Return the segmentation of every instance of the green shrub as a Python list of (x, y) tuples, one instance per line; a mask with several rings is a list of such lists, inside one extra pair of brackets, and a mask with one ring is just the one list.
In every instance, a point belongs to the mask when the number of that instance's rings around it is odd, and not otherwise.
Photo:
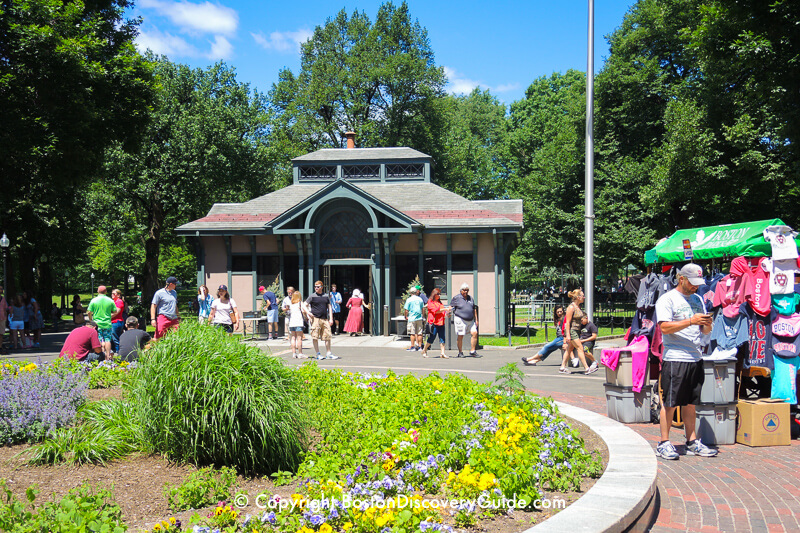
[(97, 463), (104, 464), (108, 461), (121, 458), (135, 451), (147, 448), (131, 404), (116, 399), (85, 404), (78, 412), (78, 425), (57, 430), (51, 437), (30, 449), (27, 453), (28, 461), (33, 464), (54, 464), (64, 462), (75, 464)]
[(174, 460), (203, 465), (213, 464), (232, 467), (241, 473), (254, 474), (297, 469), (307, 438), (307, 432), (301, 395), (301, 380), (281, 360), (267, 356), (256, 347), (244, 345), (223, 331), (186, 320), (178, 330), (167, 335), (141, 356), (138, 368), (131, 381), (130, 400), (148, 443), (152, 448)]
[(236, 479), (236, 472), (232, 469), (223, 467), (219, 470), (215, 470), (209, 466), (188, 475), (180, 485), (170, 487), (169, 485), (165, 486), (164, 492), (170, 508), (175, 512), (206, 507), (219, 502), (231, 499), (231, 489)]
[(26, 492), (29, 506), (19, 502), (8, 488), (4, 479), (0, 483), (0, 531), (12, 533), (33, 533), (46, 532), (71, 533), (101, 531), (111, 533), (121, 533), (127, 530), (127, 526), (122, 520), (121, 508), (113, 502), (111, 492), (102, 489), (95, 492), (89, 485), (85, 484), (72, 490), (59, 501), (48, 502), (37, 508), (34, 505), (37, 493), (36, 487), (29, 487)]

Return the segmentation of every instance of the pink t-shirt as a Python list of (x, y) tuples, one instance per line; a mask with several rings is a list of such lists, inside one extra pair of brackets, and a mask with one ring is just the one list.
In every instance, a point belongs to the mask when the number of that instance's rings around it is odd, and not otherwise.
[(724, 315), (729, 318), (735, 318), (739, 313), (739, 306), (746, 301), (748, 295), (751, 290), (749, 275), (742, 275), (733, 277), (727, 275), (718, 282), (714, 295), (713, 304), (715, 307), (722, 306)]
[[(122, 298), (118, 298), (113, 300), (118, 310), (120, 310), (124, 311), (125, 303), (123, 299)], [(110, 321), (113, 323), (122, 322), (123, 320), (123, 315), (121, 312), (118, 317), (119, 318), (113, 319)]]

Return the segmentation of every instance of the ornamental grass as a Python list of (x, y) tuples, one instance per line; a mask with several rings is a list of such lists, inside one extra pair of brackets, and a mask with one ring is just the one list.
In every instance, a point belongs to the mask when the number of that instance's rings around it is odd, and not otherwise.
[(177, 331), (169, 333), (141, 355), (138, 368), (131, 381), (129, 400), (135, 407), (136, 417), (148, 446), (174, 460), (202, 465), (229, 466), (244, 474), (262, 474), (285, 470), (295, 471), (300, 462), (308, 434), (301, 398), (301, 380), (280, 360), (266, 355), (256, 347), (243, 344), (221, 330), (187, 321)]

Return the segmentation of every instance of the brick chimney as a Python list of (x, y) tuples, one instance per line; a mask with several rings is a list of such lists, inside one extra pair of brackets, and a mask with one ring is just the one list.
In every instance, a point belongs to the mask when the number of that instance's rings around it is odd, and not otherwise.
[(355, 147), (355, 139), (356, 133), (354, 132), (350, 131), (345, 133), (345, 134), (347, 141), (347, 149), (354, 149)]

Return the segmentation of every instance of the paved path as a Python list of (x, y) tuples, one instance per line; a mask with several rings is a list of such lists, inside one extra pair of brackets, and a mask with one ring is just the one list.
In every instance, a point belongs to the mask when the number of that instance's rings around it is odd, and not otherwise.
[[(800, 442), (794, 440), (791, 446), (755, 448), (740, 445), (722, 446), (718, 458), (683, 457), (677, 461), (659, 461), (659, 485), (660, 510), (652, 531), (662, 533), (683, 531), (776, 533), (800, 531)], [(518, 362), (521, 356), (534, 354), (535, 350), (505, 350), (488, 347), (481, 351), (483, 358), (449, 359), (423, 358), (417, 353), (403, 351), (408, 342), (397, 343), (386, 337), (334, 337), (334, 352), (343, 358), (336, 361), (319, 361), (320, 366), (367, 372), (380, 372), (390, 368), (399, 373), (460, 372), (478, 381), (492, 382), (497, 368), (509, 362)], [(534, 392), (549, 395), (560, 401), (606, 415), (603, 370), (588, 376), (579, 371), (568, 375), (558, 375), (558, 355), (554, 354), (537, 367), (522, 367), (526, 375), (525, 385)], [(42, 350), (14, 352), (11, 357), (48, 360), (56, 356), (66, 334), (49, 333), (43, 336)], [(292, 359), (285, 339), (258, 344), (268, 346), (273, 354), (292, 364), (303, 362)], [(658, 426), (654, 424), (634, 424), (629, 426), (649, 441), (654, 448), (659, 436)], [(671, 435), (674, 443), (682, 442), (682, 434), (673, 429)], [(308, 341), (305, 352), (311, 352)]]

